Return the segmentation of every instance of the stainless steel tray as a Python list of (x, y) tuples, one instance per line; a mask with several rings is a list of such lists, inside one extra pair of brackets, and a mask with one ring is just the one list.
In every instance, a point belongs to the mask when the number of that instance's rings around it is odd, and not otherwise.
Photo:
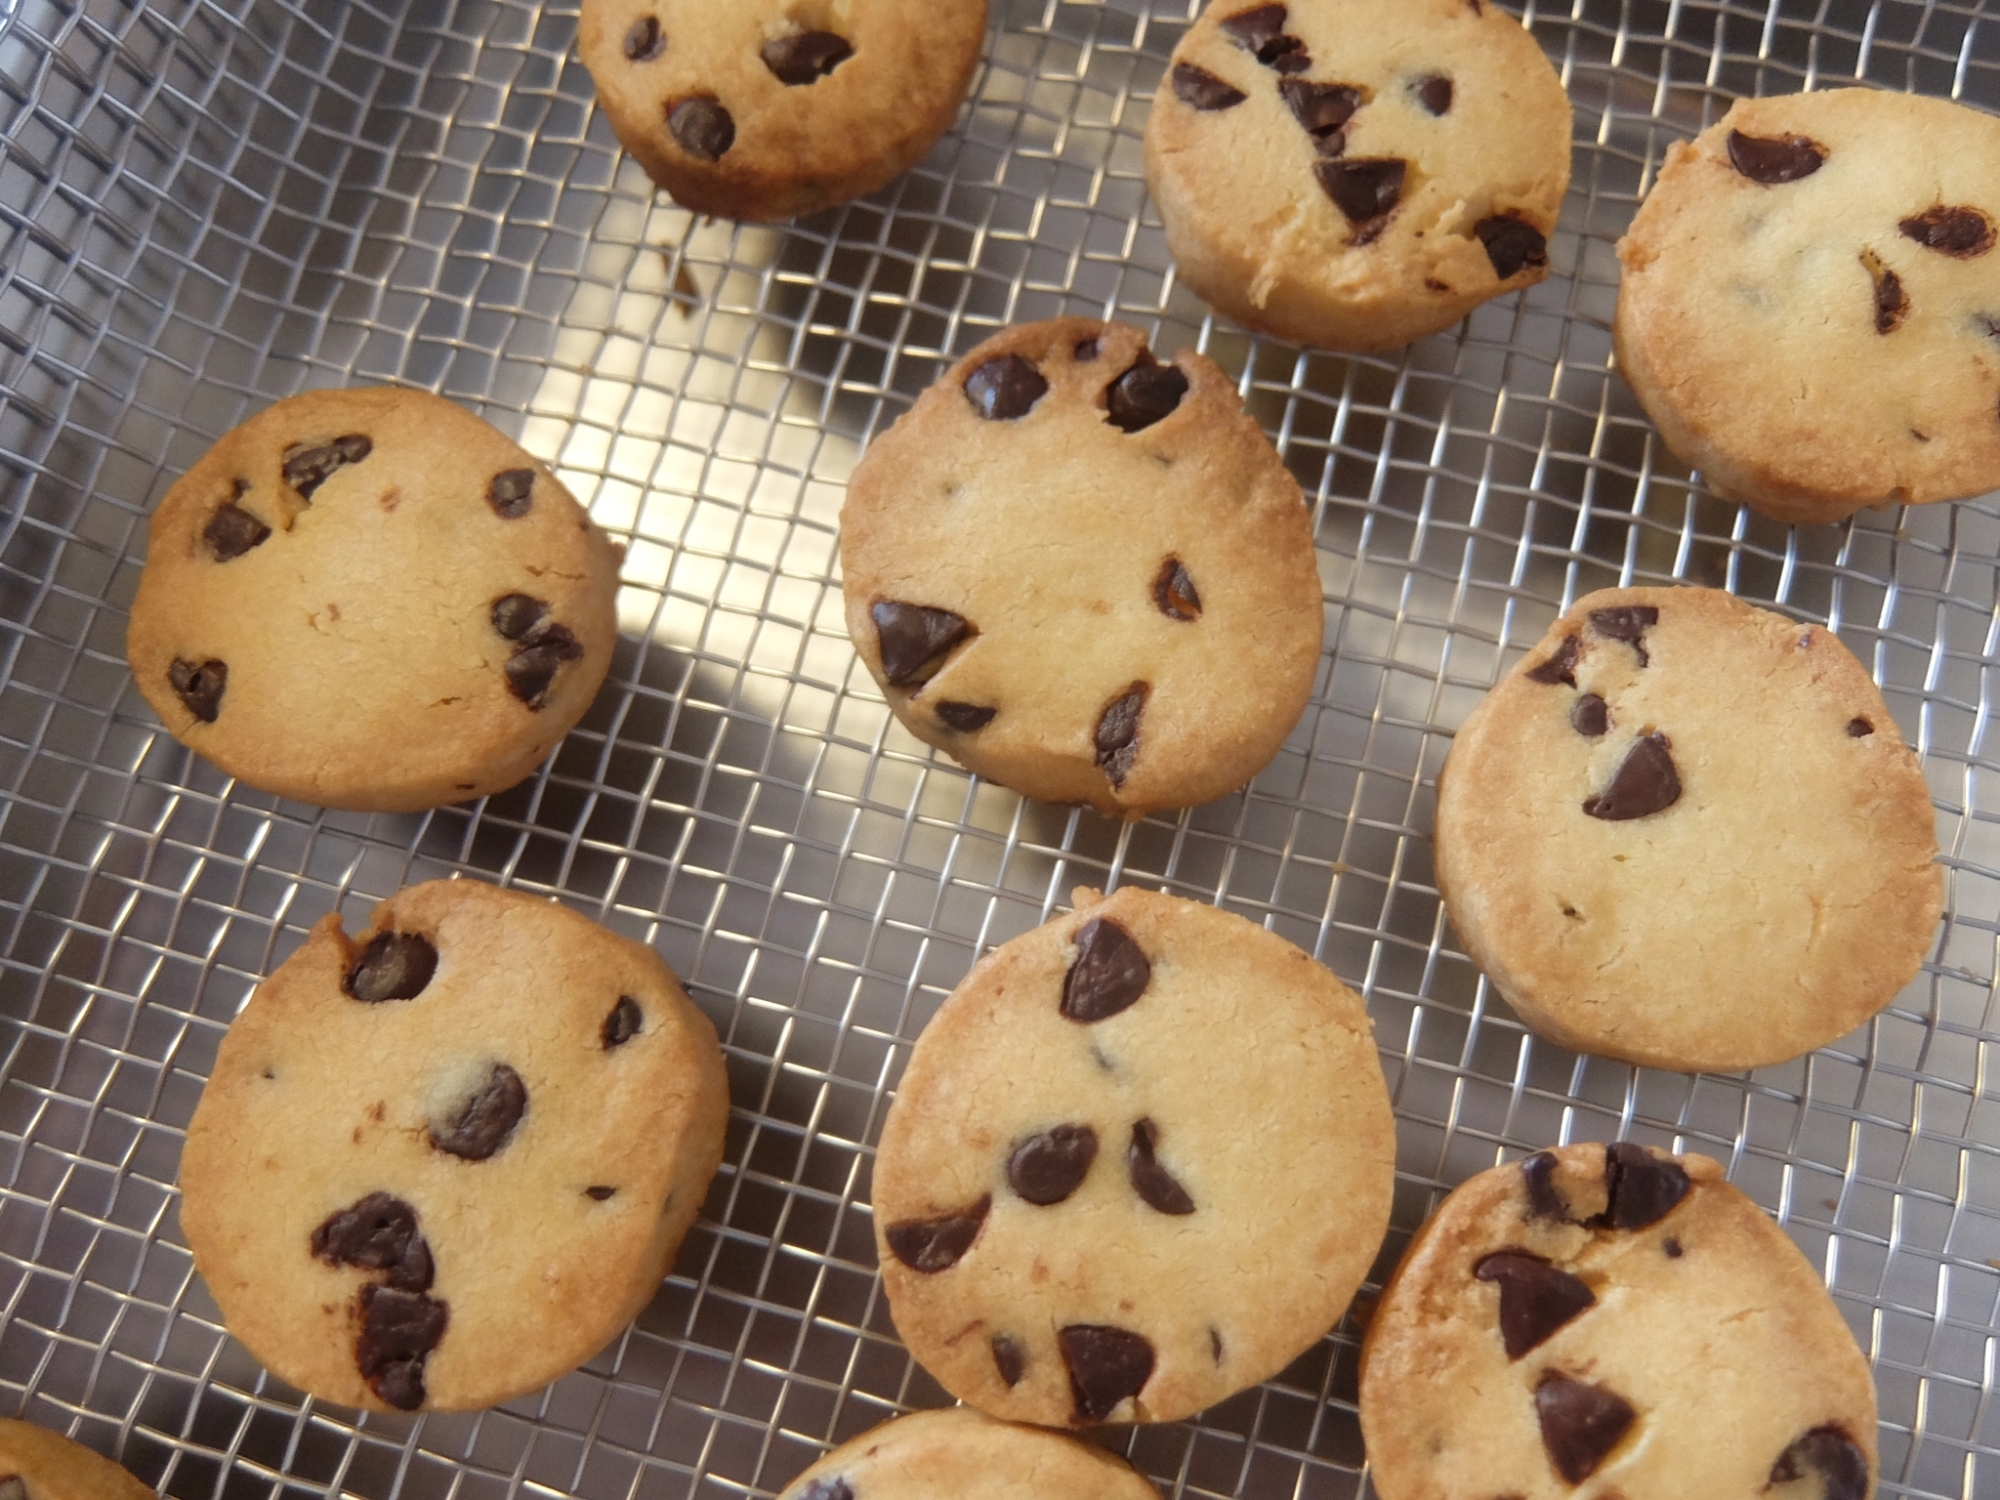
[[(1142, 183), (1141, 127), (1192, 0), (997, 0), (986, 60), (960, 124), (922, 166), (868, 201), (775, 229), (691, 222), (620, 155), (574, 54), (574, 5), (442, 0), (0, 0), (0, 910), (5, 1053), (0, 1093), (0, 1407), (75, 1434), (174, 1496), (729, 1496), (774, 1491), (828, 1444), (944, 1394), (902, 1352), (877, 1290), (867, 1206), (871, 1143), (912, 1038), (979, 951), (1051, 915), (1075, 884), (1147, 883), (1244, 912), (1312, 951), (1367, 995), (1399, 1114), (1401, 1176), (1385, 1271), (1442, 1192), (1477, 1169), (1554, 1140), (1622, 1135), (1717, 1154), (1820, 1265), (1880, 1378), (1887, 1494), (2000, 1496), (2000, 1110), (1996, 961), (2000, 930), (2000, 508), (1989, 500), (1789, 533), (1692, 488), (1607, 365), (1617, 239), (1665, 146), (1716, 117), (1734, 95), (1864, 80), (2000, 108), (2000, 16), (1979, 3), (1583, 0), (1526, 15), (1577, 101), (1577, 166), (1548, 282), (1394, 358), (1349, 359), (1246, 338), (1177, 287)], [(477, 1416), (361, 1417), (278, 1385), (224, 1335), (177, 1228), (179, 1141), (227, 1020), (318, 915), (454, 872), (548, 893), (662, 950), (724, 1033), (735, 1099), (726, 1166), (669, 1283), (627, 1336), (549, 1390)], [(1578, 1057), (1528, 1036), (1453, 944), (1431, 883), (1432, 778), (1466, 709), (1571, 597), (1606, 583), (1665, 578), (1720, 584), (1833, 628), (1872, 665), (1931, 776), (1950, 875), (1948, 927), (1922, 977), (1874, 1025), (1809, 1059), (1749, 1076), (1684, 1078)], [(1224, 362), (1314, 503), (1330, 631), (1318, 692), (1283, 754), (1245, 795), (1127, 828), (980, 785), (895, 727), (843, 634), (834, 541), (842, 487), (858, 452), (955, 355), (1000, 324), (1061, 313), (1115, 314)], [(121, 647), (150, 505), (212, 439), (275, 396), (357, 380), (437, 389), (519, 436), (631, 543), (618, 660), (593, 713), (534, 781), (482, 804), (407, 818), (326, 813), (238, 788), (173, 744), (130, 686)], [(1352, 1319), (1281, 1377), (1190, 1422), (1115, 1437), (1170, 1495), (1336, 1498), (1364, 1493)]]

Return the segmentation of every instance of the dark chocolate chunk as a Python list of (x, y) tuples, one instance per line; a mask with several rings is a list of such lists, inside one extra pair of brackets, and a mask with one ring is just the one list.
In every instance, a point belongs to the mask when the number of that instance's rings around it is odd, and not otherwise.
[(905, 1264), (920, 1273), (931, 1274), (949, 1269), (969, 1250), (978, 1235), (991, 1206), (991, 1196), (983, 1196), (965, 1212), (924, 1220), (912, 1220), (886, 1226), (885, 1237), (892, 1253)]
[(1283, 33), (1288, 11), (1284, 4), (1266, 4), (1225, 19), (1220, 24), (1239, 44), (1254, 54), (1260, 63), (1287, 74), (1306, 71), (1310, 66), (1310, 59), (1300, 38)]
[(1184, 103), (1199, 111), (1217, 111), (1230, 109), (1243, 102), (1247, 96), (1241, 91), (1215, 75), (1191, 63), (1179, 63), (1173, 69), (1172, 84), (1175, 95)]
[(1075, 1409), (1072, 1421), (1078, 1423), (1103, 1422), (1125, 1399), (1138, 1396), (1154, 1369), (1155, 1353), (1151, 1344), (1139, 1335), (1123, 1329), (1102, 1325), (1074, 1324), (1058, 1330), (1058, 1344), (1069, 1373)]
[(1111, 384), (1106, 393), (1108, 417), (1111, 423), (1126, 433), (1136, 433), (1161, 421), (1176, 409), (1190, 386), (1186, 374), (1175, 366), (1159, 364), (1147, 353), (1141, 361)]
[(350, 997), (369, 1003), (412, 999), (421, 994), (434, 975), (439, 954), (429, 939), (417, 933), (391, 931), (379, 933), (367, 942), (343, 979), (343, 988)]
[(372, 452), (372, 440), (365, 435), (349, 434), (337, 438), (323, 446), (311, 448), (296, 445), (286, 451), (282, 466), (283, 477), (304, 500), (308, 500), (335, 470), (343, 466), (361, 462)]
[(212, 723), (218, 718), (220, 704), (226, 690), (228, 667), (222, 660), (210, 658), (197, 663), (176, 657), (170, 665), (168, 674), (170, 684), (189, 713), (199, 722)]
[(1605, 734), (1609, 726), (1608, 706), (1603, 698), (1596, 694), (1583, 694), (1576, 701), (1571, 710), (1570, 721), (1574, 730), (1583, 737), (1596, 738)]
[(532, 507), (532, 496), (535, 474), (534, 470), (524, 468), (503, 471), (495, 475), (489, 484), (488, 503), (497, 515), (504, 519), (519, 519), (528, 514)]
[(362, 1325), (357, 1341), (357, 1359), (361, 1374), (378, 1397), (396, 1409), (409, 1411), (421, 1407), (425, 1398), (423, 1368), (427, 1357), (441, 1340), (448, 1323), (448, 1305), (426, 1295), (389, 1287), (370, 1285), (361, 1291)]
[(1506, 281), (1527, 267), (1540, 268), (1547, 264), (1547, 238), (1541, 230), (1517, 214), (1500, 214), (1481, 219), (1474, 224), (1474, 232), (1482, 242), (1497, 278)]
[(705, 162), (718, 162), (734, 143), (735, 128), (732, 116), (714, 97), (694, 96), (678, 101), (669, 107), (666, 118), (669, 131), (680, 146), (688, 155)]
[(1315, 162), (1314, 171), (1320, 185), (1349, 221), (1364, 228), (1392, 212), (1399, 200), (1407, 164), (1400, 158), (1343, 158)]
[(1589, 617), (1590, 627), (1600, 635), (1632, 645), (1642, 668), (1649, 665), (1650, 658), (1643, 643), (1644, 631), (1658, 622), (1659, 610), (1651, 606), (1626, 606), (1592, 611)]
[(629, 60), (636, 62), (650, 61), (660, 55), (665, 45), (664, 33), (656, 16), (647, 15), (633, 22), (626, 32), (623, 43), (624, 53)]
[(1553, 1152), (1542, 1151), (1525, 1158), (1521, 1165), (1531, 1217), (1556, 1221), (1569, 1221), (1569, 1213), (1567, 1205), (1555, 1188), (1553, 1178), (1559, 1160)]
[(1060, 1011), (1064, 1017), (1082, 1023), (1097, 1023), (1126, 1010), (1143, 995), (1151, 976), (1151, 963), (1134, 939), (1122, 927), (1106, 918), (1094, 918), (1077, 931), (1075, 940), (1079, 955), (1066, 973)]
[(516, 593), (500, 597), (492, 605), (490, 614), (492, 626), (502, 637), (511, 641), (520, 641), (534, 636), (548, 618), (549, 608), (545, 602), (524, 594)]
[(854, 1500), (854, 1492), (850, 1483), (845, 1477), (835, 1476), (816, 1479), (809, 1483), (801, 1492), (798, 1500)]
[(1604, 791), (1583, 801), (1583, 811), (1589, 816), (1608, 821), (1624, 821), (1658, 814), (1678, 801), (1682, 789), (1667, 737), (1656, 730), (1635, 740)]
[(1580, 641), (1578, 635), (1565, 636), (1550, 657), (1527, 671), (1526, 675), (1530, 680), (1547, 685), (1565, 684), (1575, 686), (1574, 668), (1580, 655)]
[(1902, 220), (1899, 227), (1905, 236), (1926, 247), (1956, 258), (1972, 258), (1991, 251), (1996, 241), (1994, 222), (1982, 211), (1968, 206), (1947, 206), (1939, 204), (1918, 215)]
[(1846, 730), (1848, 736), (1858, 738), (1874, 734), (1874, 727), (1871, 721), (1864, 717), (1855, 717), (1849, 721)]
[(1062, 1124), (1023, 1140), (1013, 1150), (1007, 1162), (1007, 1180), (1017, 1195), (1033, 1205), (1050, 1206), (1066, 1200), (1081, 1186), (1098, 1151), (1098, 1138), (1093, 1128), (1086, 1124)]
[(1870, 1488), (1867, 1456), (1844, 1429), (1834, 1424), (1811, 1429), (1787, 1447), (1774, 1464), (1768, 1478), (1771, 1486), (1794, 1481), (1815, 1472), (1822, 1480), (1821, 1500), (1865, 1500)]
[(972, 371), (964, 382), (965, 393), (981, 417), (988, 420), (1015, 420), (1026, 416), (1048, 389), (1048, 382), (1032, 362), (1017, 353), (988, 359)]
[(884, 600), (872, 606), (870, 613), (878, 633), (878, 645), (886, 681), (892, 686), (906, 688), (920, 687), (940, 670), (953, 649), (976, 633), (970, 623), (953, 611)]
[(988, 724), (997, 715), (997, 707), (977, 705), (959, 701), (942, 701), (937, 704), (935, 710), (938, 717), (947, 727), (957, 732), (966, 733), (974, 732)]
[(1202, 606), (1198, 592), (1185, 566), (1178, 558), (1169, 557), (1163, 563), (1153, 587), (1153, 597), (1157, 607), (1170, 618), (1181, 621), (1191, 621), (1200, 617)]
[(1166, 1215), (1181, 1216), (1194, 1213), (1197, 1205), (1168, 1169), (1158, 1162), (1155, 1156), (1158, 1128), (1149, 1117), (1134, 1124), (1127, 1154), (1127, 1171), (1134, 1190), (1143, 1202), (1156, 1211)]
[(266, 541), (271, 534), (271, 528), (232, 500), (225, 503), (214, 512), (203, 531), (203, 538), (215, 560), (225, 562), (238, 558)]
[(615, 1195), (617, 1190), (615, 1186), (603, 1185), (591, 1185), (584, 1190), (586, 1195), (595, 1201), (601, 1202), (606, 1201)]
[(1687, 1173), (1674, 1161), (1657, 1157), (1642, 1147), (1626, 1141), (1607, 1146), (1605, 1165), (1607, 1208), (1595, 1222), (1617, 1231), (1632, 1231), (1650, 1226), (1669, 1214), (1693, 1188)]
[(1363, 102), (1360, 91), (1345, 85), (1312, 82), (1296, 78), (1286, 78), (1279, 84), (1281, 95), (1303, 128), (1319, 143), (1323, 154), (1337, 157), (1344, 147), (1340, 132)]
[(1738, 172), (1754, 181), (1768, 185), (1786, 184), (1802, 179), (1817, 171), (1827, 157), (1827, 150), (1808, 138), (1796, 135), (1772, 138), (1756, 137), (1732, 130), (1728, 136), (1727, 148), (1731, 163)]
[(1604, 1385), (1590, 1385), (1549, 1370), (1541, 1379), (1535, 1393), (1537, 1413), (1545, 1447), (1556, 1470), (1571, 1485), (1580, 1484), (1599, 1468), (1630, 1428), (1638, 1415), (1630, 1404)]
[(1432, 74), (1420, 77), (1412, 81), (1409, 88), (1427, 111), (1435, 116), (1441, 117), (1448, 113), (1453, 102), (1454, 86), (1451, 78), (1441, 74)]
[(636, 1000), (628, 996), (620, 996), (601, 1027), (601, 1042), (604, 1049), (608, 1050), (622, 1045), (643, 1030), (643, 1012)]
[(1477, 1280), (1496, 1283), (1499, 1289), (1499, 1325), (1507, 1358), (1517, 1360), (1543, 1343), (1566, 1324), (1596, 1304), (1596, 1298), (1588, 1286), (1578, 1278), (1523, 1250), (1507, 1249), (1485, 1255), (1473, 1270)]
[(994, 1335), (989, 1342), (998, 1375), (1009, 1388), (1016, 1386), (1023, 1377), (1025, 1370), (1025, 1356), (1019, 1344), (1013, 1339), (1005, 1335)]
[(1904, 322), (1910, 312), (1910, 299), (1897, 273), (1888, 267), (1871, 251), (1864, 250), (1860, 258), (1871, 277), (1873, 285), (1873, 319), (1876, 332), (1883, 335), (1891, 334)]
[(787, 86), (805, 86), (815, 83), (853, 55), (853, 47), (846, 39), (831, 31), (813, 30), (786, 35), (767, 42), (759, 53), (766, 67)]
[(547, 693), (559, 668), (563, 663), (579, 659), (584, 655), (583, 647), (565, 626), (547, 625), (538, 630), (533, 640), (516, 651), (505, 664), (504, 672), (510, 692), (531, 710), (539, 710), (545, 703)]
[(388, 1283), (408, 1292), (427, 1291), (433, 1279), (433, 1263), (424, 1237), (418, 1232), (416, 1211), (408, 1204), (380, 1190), (329, 1216), (311, 1233), (310, 1244), (313, 1256), (331, 1265), (389, 1272)]
[(518, 1073), (505, 1063), (495, 1063), (483, 1083), (447, 1120), (431, 1122), (429, 1133), (433, 1146), (467, 1161), (486, 1161), (506, 1144), (529, 1106), (526, 1086)]
[(1135, 761), (1139, 746), (1139, 731), (1142, 712), (1150, 689), (1148, 683), (1135, 683), (1101, 712), (1094, 735), (1097, 765), (1104, 769), (1114, 787), (1121, 786)]

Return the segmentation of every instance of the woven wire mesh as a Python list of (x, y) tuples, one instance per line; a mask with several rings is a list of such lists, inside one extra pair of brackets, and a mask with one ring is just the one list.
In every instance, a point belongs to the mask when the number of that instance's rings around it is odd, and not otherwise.
[[(171, 1495), (718, 1496), (770, 1493), (824, 1449), (901, 1408), (947, 1400), (897, 1343), (876, 1280), (867, 1203), (871, 1146), (912, 1039), (979, 952), (1048, 918), (1076, 886), (1141, 882), (1246, 913), (1314, 953), (1367, 996), (1400, 1121), (1396, 1215), (1371, 1290), (1445, 1191), (1476, 1170), (1556, 1140), (1624, 1136), (1716, 1154), (1820, 1266), (1878, 1375), (1887, 1494), (2000, 1496), (2000, 1413), (1992, 1402), (2000, 1280), (2000, 1085), (1992, 1074), (2000, 903), (2000, 749), (1992, 741), (2000, 623), (2000, 506), (1973, 502), (1791, 533), (1707, 496), (1662, 447), (1608, 363), (1616, 241), (1667, 145), (1715, 119), (1732, 97), (1860, 80), (2000, 108), (2000, 19), (1978, 4), (1585, 0), (1524, 15), (1577, 102), (1576, 172), (1547, 282), (1393, 358), (1343, 358), (1243, 336), (1177, 287), (1143, 186), (1141, 129), (1193, 0), (997, 0), (984, 64), (959, 124), (921, 166), (869, 200), (776, 228), (697, 221), (653, 193), (594, 107), (570, 4), (487, 0), (11, 0), (0, 19), (0, 897), (5, 1054), (0, 1089), (0, 1407), (78, 1436)], [(667, 1285), (631, 1329), (574, 1376), (481, 1415), (367, 1416), (300, 1396), (228, 1340), (178, 1230), (174, 1181), (181, 1138), (227, 1020), (319, 916), (453, 873), (551, 894), (662, 951), (723, 1032), (734, 1101), (725, 1167)], [(1869, 1027), (1807, 1059), (1747, 1076), (1684, 1078), (1570, 1055), (1527, 1034), (1456, 947), (1435, 897), (1428, 837), (1435, 773), (1466, 710), (1571, 598), (1602, 584), (1676, 579), (1721, 585), (1836, 630), (1873, 668), (1931, 777), (1948, 871), (1948, 923), (1921, 977)], [(1312, 705), (1276, 762), (1242, 795), (1126, 827), (982, 785), (896, 728), (843, 633), (835, 550), (837, 511), (857, 452), (957, 355), (1001, 324), (1061, 313), (1119, 316), (1224, 363), (1313, 504), (1330, 633)], [(529, 784), (476, 805), (409, 817), (327, 813), (238, 787), (166, 737), (129, 682), (121, 645), (151, 503), (212, 440), (276, 396), (349, 381), (413, 384), (463, 401), (547, 460), (628, 548), (617, 660), (591, 715)], [(1358, 1312), (1280, 1377), (1191, 1421), (1114, 1437), (1171, 1496), (1348, 1497), (1368, 1492), (1355, 1405)]]

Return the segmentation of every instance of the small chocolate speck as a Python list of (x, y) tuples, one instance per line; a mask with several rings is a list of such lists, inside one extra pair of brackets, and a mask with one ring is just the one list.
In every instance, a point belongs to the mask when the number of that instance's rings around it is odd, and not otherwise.
[(1856, 717), (1851, 719), (1846, 727), (1846, 731), (1849, 737), (1859, 738), (1874, 734), (1874, 727), (1871, 721), (1864, 717)]

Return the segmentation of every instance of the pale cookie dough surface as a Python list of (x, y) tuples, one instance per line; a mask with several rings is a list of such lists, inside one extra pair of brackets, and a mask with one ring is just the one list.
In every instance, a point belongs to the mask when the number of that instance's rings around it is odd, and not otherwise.
[(1307, 954), (1236, 915), (1129, 887), (1105, 898), (1079, 890), (1078, 909), (1004, 945), (979, 963), (923, 1032), (887, 1117), (874, 1172), (873, 1211), (885, 1289), (897, 1329), (918, 1361), (958, 1397), (998, 1416), (1052, 1425), (1178, 1420), (1279, 1372), (1341, 1317), (1381, 1245), (1393, 1189), (1394, 1125), (1368, 1019), (1358, 998)]
[(257, 789), (327, 807), (405, 812), (498, 793), (528, 776), (584, 714), (606, 675), (617, 633), (615, 607), (620, 551), (545, 468), (491, 426), (447, 400), (418, 391), (378, 388), (315, 392), (278, 402), (228, 434), (173, 486), (152, 518), (149, 548), (127, 636), (134, 681), (176, 739)]
[(1126, 816), (1209, 801), (1249, 782), (1275, 755), (1305, 706), (1319, 661), (1324, 616), (1309, 514), (1296, 484), (1218, 366), (1189, 351), (1160, 366), (1131, 326), (1071, 318), (1008, 329), (964, 357), (867, 451), (854, 474), (842, 516), (841, 552), (848, 626), (859, 653), (904, 727), (981, 775), (1028, 795)]
[(181, 1220), (189, 1246), (231, 1332), (280, 1378), (323, 1398), (363, 1408), (473, 1409), (493, 1405), (565, 1374), (608, 1342), (653, 1296), (719, 1162), (727, 1111), (726, 1079), (714, 1031), (655, 953), (557, 905), (467, 880), (412, 886), (376, 907), (372, 932), (351, 940), (333, 915), (259, 988), (227, 1034), (188, 1134), (181, 1170)]
[(1689, 143), (1676, 143), (1618, 250), (1623, 269), (1615, 327), (1618, 364), (1667, 443), (1714, 491), (1788, 523), (1836, 521), (1862, 507), (1968, 498), (2000, 485), (2000, 119), (1938, 99), (1851, 88), (1737, 102), (1722, 120)]
[(969, 86), (986, 34), (986, 0), (583, 0), (578, 47), (609, 120), (625, 147), (678, 203), (696, 212), (767, 221), (811, 212), (875, 191), (922, 158), (953, 121)]
[(0, 1419), (0, 1500), (155, 1500), (154, 1492), (117, 1463), (80, 1444), (31, 1423), (13, 1419)]
[(1927, 782), (1866, 670), (1834, 635), (1704, 588), (1606, 590), (1580, 600), (1474, 710), (1457, 736), (1441, 777), (1435, 838), (1438, 884), (1464, 947), (1532, 1028), (1573, 1049), (1681, 1071), (1745, 1069), (1783, 1061), (1836, 1040), (1875, 1014), (1918, 970), (1941, 919), (1943, 881)]
[(1414, 1241), (1372, 1315), (1364, 1348), (1359, 1407), (1373, 1479), (1381, 1500), (1691, 1500), (1868, 1500), (1876, 1467), (1876, 1404), (1870, 1369), (1819, 1276), (1787, 1236), (1704, 1155), (1671, 1156), (1626, 1143), (1570, 1145), (1478, 1174), (1455, 1190)]
[(895, 1419), (855, 1438), (816, 1463), (781, 1493), (781, 1500), (1081, 1500), (1159, 1500), (1154, 1487), (1127, 1463), (1098, 1447), (1045, 1429), (998, 1421), (969, 1407), (915, 1412)]
[(1281, 337), (1338, 349), (1387, 350), (1450, 326), (1484, 300), (1541, 281), (1548, 273), (1547, 250), (1570, 176), (1571, 114), (1566, 92), (1533, 38), (1498, 6), (1471, 0), (1295, 0), (1283, 5), (1214, 0), (1180, 41), (1153, 105), (1146, 132), (1149, 181), (1181, 279), (1229, 317)]

